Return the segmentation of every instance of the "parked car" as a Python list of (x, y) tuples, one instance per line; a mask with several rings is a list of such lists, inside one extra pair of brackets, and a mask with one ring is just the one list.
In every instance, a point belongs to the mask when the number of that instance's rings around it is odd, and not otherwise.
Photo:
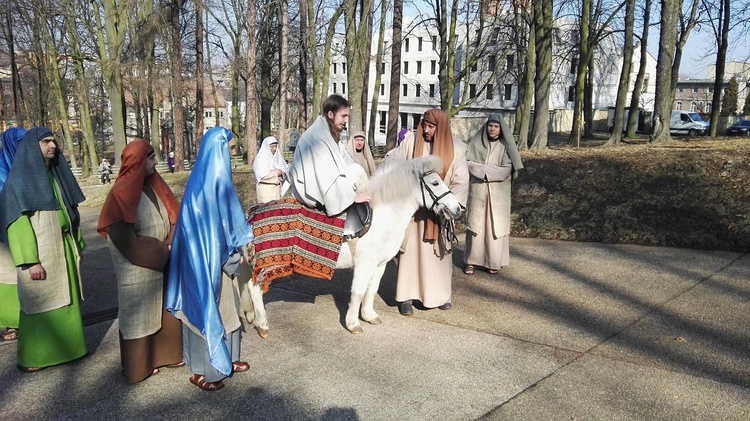
[(727, 128), (727, 133), (726, 131), (727, 136), (750, 136), (750, 120), (740, 120)]
[(708, 133), (710, 124), (702, 119), (698, 113), (676, 110), (672, 112), (670, 122), (670, 134), (674, 135), (679, 134), (687, 135), (691, 137), (698, 135), (702, 136)]

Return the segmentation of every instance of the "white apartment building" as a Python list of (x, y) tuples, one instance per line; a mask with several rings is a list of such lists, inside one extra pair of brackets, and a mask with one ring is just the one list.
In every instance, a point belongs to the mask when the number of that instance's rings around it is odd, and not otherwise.
[[(504, 40), (502, 28), (490, 29), (483, 30), (483, 37), (489, 38), (488, 46), (471, 68), (466, 82), (459, 85), (453, 94), (453, 104), (464, 103), (468, 97), (473, 101), (455, 117), (481, 117), (496, 111), (514, 113), (518, 100), (518, 63), (525, 59), (509, 48), (510, 40)], [(403, 30), (400, 97), (400, 127), (414, 128), (426, 110), (440, 106), (439, 65), (439, 41), (435, 27), (414, 24), (424, 20), (405, 18)], [(550, 98), (550, 110), (572, 110), (578, 55), (576, 46), (578, 42), (577, 27), (574, 21), (561, 19), (555, 23)], [(615, 103), (622, 61), (622, 42), (611, 34), (599, 44), (595, 51), (593, 105), (595, 109), (606, 109)], [(373, 45), (368, 84), (371, 90), (375, 83), (376, 71), (381, 73), (377, 114), (375, 144), (385, 144), (390, 87), (391, 49), (390, 42), (392, 38), (390, 29), (385, 36), (386, 41), (382, 60), (375, 60), (377, 46)], [(342, 38), (334, 42), (330, 74), (329, 94), (336, 93), (348, 96), (346, 67)], [(649, 55), (647, 59), (647, 73), (640, 101), (643, 108), (652, 109), (655, 89), (656, 60)], [(475, 34), (470, 35), (468, 43), (465, 29), (458, 37), (455, 59), (457, 71), (466, 67), (466, 58)], [(630, 83), (632, 91), (640, 60), (640, 50), (635, 48)]]

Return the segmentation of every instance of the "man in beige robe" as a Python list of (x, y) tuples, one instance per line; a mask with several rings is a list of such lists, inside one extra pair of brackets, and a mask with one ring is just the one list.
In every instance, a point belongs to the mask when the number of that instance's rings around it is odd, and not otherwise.
[(473, 275), (476, 266), (485, 267), (490, 274), (496, 274), (499, 269), (509, 264), (509, 249), (508, 242), (510, 231), (511, 197), (511, 183), (523, 166), (510, 129), (500, 114), (491, 114), (487, 122), (477, 134), (470, 140), (467, 150), (468, 169), (471, 174), (467, 218), (466, 249), (464, 255), (464, 274)]
[[(440, 245), (436, 215), (430, 210), (421, 207), (415, 214), (406, 234), (405, 244), (398, 259), (398, 276), (396, 296), (401, 314), (406, 315), (413, 315), (413, 300), (418, 300), (427, 308), (437, 307), (443, 310), (451, 309), (452, 277), (452, 257)], [(462, 142), (454, 141), (451, 134), (447, 115), (441, 110), (434, 109), (425, 112), (416, 135), (408, 133), (402, 143), (387, 154), (386, 159), (406, 160), (429, 155), (439, 156), (443, 162), (443, 180), (460, 203), (465, 206), (468, 192), (469, 176), (465, 155), (466, 147)]]

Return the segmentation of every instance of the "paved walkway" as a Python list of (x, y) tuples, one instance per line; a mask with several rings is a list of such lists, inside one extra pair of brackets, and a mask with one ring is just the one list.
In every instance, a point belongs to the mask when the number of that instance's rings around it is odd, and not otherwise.
[[(352, 335), (342, 326), (348, 300), (350, 271), (341, 270), (331, 282), (295, 277), (277, 282), (265, 298), (271, 324), (270, 338), (263, 340), (249, 330), (243, 338), (242, 353), (253, 369), (225, 381), (227, 387), (215, 393), (202, 392), (188, 383), (187, 369), (167, 369), (139, 384), (128, 387), (120, 376), (117, 326), (109, 311), (116, 305), (113, 276), (105, 243), (93, 233), (98, 209), (83, 209), (89, 247), (84, 256), (86, 333), (92, 355), (84, 360), (27, 375), (15, 369), (16, 344), (0, 345), (0, 419), (171, 419), (356, 420), (549, 420), (597, 419), (750, 420), (750, 255), (742, 253), (552, 241), (514, 238), (511, 242), (511, 266), (494, 276), (479, 270), (472, 276), (465, 276), (455, 267), (453, 310), (417, 310), (412, 318), (399, 316), (395, 301), (395, 267), (388, 265), (376, 304), (384, 324), (376, 326), (364, 325), (365, 334)], [(454, 262), (461, 263), (463, 245), (454, 249)]]

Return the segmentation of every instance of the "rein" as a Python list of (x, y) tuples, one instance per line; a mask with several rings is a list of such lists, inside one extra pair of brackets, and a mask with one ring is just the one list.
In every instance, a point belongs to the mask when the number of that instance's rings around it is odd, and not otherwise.
[(450, 189), (438, 196), (432, 191), (424, 180), (424, 177), (437, 172), (433, 170), (425, 173), (420, 176), (421, 190), (423, 203), (422, 204), (425, 208), (426, 206), (425, 188), (433, 200), (433, 205), (429, 208), (437, 215), (440, 235), (438, 239), (440, 254), (444, 252), (448, 254), (452, 252), (452, 246), (457, 240), (455, 233), (455, 228), (454, 221), (445, 217), (433, 209), (437, 206), (439, 200), (451, 193)]

